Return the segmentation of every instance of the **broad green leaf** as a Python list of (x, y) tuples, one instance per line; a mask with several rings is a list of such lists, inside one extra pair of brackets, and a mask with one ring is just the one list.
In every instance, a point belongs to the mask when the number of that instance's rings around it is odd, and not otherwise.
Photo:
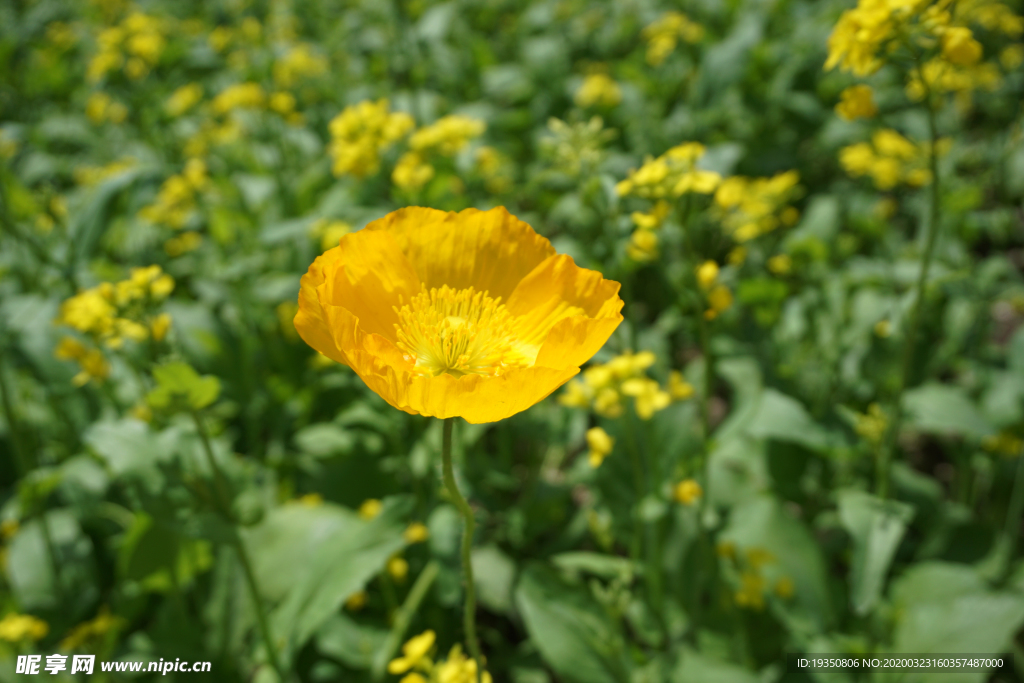
[(296, 443), (301, 450), (314, 456), (323, 457), (339, 454), (345, 454), (350, 453), (355, 444), (355, 440), (351, 432), (333, 423), (319, 423), (304, 427), (294, 434)]
[(990, 434), (994, 431), (962, 388), (931, 383), (906, 392), (903, 397), (903, 407), (907, 411), (909, 424), (924, 432), (941, 435), (952, 435), (978, 439)]
[(357, 623), (341, 612), (332, 616), (321, 626), (316, 636), (316, 643), (320, 652), (337, 659), (349, 667), (364, 670), (369, 669), (372, 665), (374, 653), (382, 647), (388, 636), (388, 630)]
[(540, 652), (543, 658), (562, 679), (571, 683), (627, 683), (629, 666), (621, 633), (601, 607), (583, 589), (570, 586), (561, 581), (546, 567), (536, 563), (528, 566), (521, 575), (515, 593), (515, 600), (531, 639)]
[(789, 514), (779, 501), (766, 495), (750, 498), (733, 508), (727, 525), (719, 541), (730, 542), (739, 553), (755, 549), (767, 550), (774, 559), (763, 567), (763, 572), (769, 583), (784, 577), (793, 581), (795, 593), (790, 603), (812, 627), (821, 630), (832, 621), (832, 608), (826, 583), (826, 567), (819, 546), (807, 526)]
[(688, 648), (684, 648), (670, 679), (672, 683), (693, 683), (698, 681), (702, 683), (758, 683), (762, 680), (757, 674), (737, 664), (714, 659)]
[[(970, 653), (991, 654), (1006, 652), (1011, 645), (1014, 635), (1024, 624), (1024, 596), (1016, 592), (991, 590), (972, 566), (935, 561), (919, 564), (906, 571), (893, 584), (891, 597), (898, 614), (892, 645), (892, 652), (936, 654)], [(980, 683), (988, 678), (988, 672), (955, 672), (943, 674), (943, 679), (958, 683)], [(901, 674), (899, 680), (914, 683), (923, 683), (934, 679), (930, 674)], [(896, 677), (876, 674), (873, 681), (895, 683)]]
[(827, 446), (828, 440), (826, 431), (812, 419), (803, 406), (798, 401), (771, 388), (766, 388), (761, 394), (756, 411), (747, 427), (747, 433), (756, 438), (767, 438), (797, 443), (813, 450), (821, 450)]
[(512, 591), (516, 573), (516, 566), (513, 560), (495, 546), (487, 546), (472, 550), (472, 561), (475, 585), (479, 602), (488, 609), (499, 614), (508, 613), (512, 610)]
[(882, 592), (888, 571), (900, 542), (913, 515), (913, 510), (909, 505), (891, 500), (885, 501), (865, 492), (848, 489), (837, 491), (839, 514), (841, 522), (852, 538), (854, 547), (850, 581), (851, 585), (850, 595), (851, 605), (855, 613), (862, 616), (871, 612)]
[(35, 518), (24, 523), (8, 545), (6, 555), (6, 573), (12, 593), (22, 611), (52, 612), (63, 620), (88, 608), (98, 596), (92, 542), (83, 532), (78, 521), (69, 511), (59, 509), (47, 512), (44, 517)]
[(709, 501), (716, 506), (729, 507), (742, 503), (770, 489), (770, 480), (765, 452), (764, 442), (744, 436), (735, 436), (715, 442), (708, 459), (708, 493)]
[[(407, 505), (392, 500), (380, 515), (368, 522), (358, 519), (354, 513), (334, 508), (335, 519), (324, 523), (314, 538), (306, 536), (307, 542), (316, 543), (306, 554), (293, 554), (277, 559), (295, 563), (297, 558), (303, 558), (297, 575), (289, 570), (294, 579), (285, 597), (273, 612), (271, 619), (273, 631), (287, 640), (284, 656), (298, 651), (326, 620), (338, 610), (347, 598), (364, 586), (368, 580), (381, 571), (388, 559), (406, 544), (403, 536), (404, 524), (399, 521), (407, 511)], [(253, 545), (253, 555), (258, 557), (268, 552), (275, 555), (281, 552), (269, 544), (269, 548)], [(344, 527), (337, 526), (340, 515), (347, 517)], [(260, 562), (273, 561), (264, 557)]]
[(127, 418), (115, 421), (105, 421), (94, 423), (84, 435), (83, 440), (103, 461), (115, 477), (123, 475), (127, 473), (151, 468), (154, 460), (162, 458), (169, 454), (167, 439), (162, 438), (152, 431), (147, 424), (133, 418)]

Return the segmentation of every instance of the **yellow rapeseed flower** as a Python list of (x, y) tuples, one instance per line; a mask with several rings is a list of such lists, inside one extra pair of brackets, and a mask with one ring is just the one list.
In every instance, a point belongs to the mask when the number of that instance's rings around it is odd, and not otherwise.
[(47, 623), (31, 615), (12, 613), (7, 614), (0, 622), (0, 639), (13, 643), (19, 643), (24, 640), (39, 641), (50, 631)]
[(709, 259), (699, 266), (696, 271), (697, 282), (701, 288), (706, 290), (711, 288), (716, 282), (719, 272), (719, 267), (717, 263)]
[(859, 84), (844, 89), (840, 95), (841, 101), (836, 105), (835, 110), (840, 117), (848, 121), (852, 121), (861, 118), (870, 118), (876, 115), (878, 110), (873, 98), (873, 91), (870, 86)]
[(345, 608), (352, 612), (360, 611), (365, 606), (368, 601), (368, 594), (363, 590), (359, 590), (348, 597), (345, 602)]
[(407, 641), (402, 648), (402, 656), (389, 661), (387, 669), (390, 674), (400, 674), (409, 671), (427, 659), (428, 655), (436, 640), (436, 633), (432, 630), (428, 630)]
[(408, 544), (417, 543), (426, 541), (429, 537), (429, 530), (422, 522), (412, 522), (406, 529), (403, 534), (404, 538)]
[(645, 28), (642, 34), (648, 45), (646, 55), (647, 62), (653, 66), (659, 66), (674, 51), (680, 38), (689, 43), (696, 43), (700, 41), (705, 33), (703, 27), (689, 19), (686, 15), (679, 12), (671, 11), (666, 13)]
[[(460, 645), (456, 644), (450, 650), (446, 661), (439, 663), (436, 669), (438, 683), (477, 683), (477, 662), (473, 659), (466, 657), (463, 653)], [(492, 678), (488, 671), (481, 671), (479, 679), (480, 683), (492, 683)]]
[(422, 155), (418, 152), (410, 151), (401, 156), (392, 173), (392, 180), (401, 190), (412, 191), (419, 190), (434, 177), (435, 171), (434, 167), (425, 161)]
[(580, 107), (585, 108), (597, 105), (608, 107), (613, 107), (621, 102), (622, 94), (619, 86), (609, 75), (602, 73), (595, 73), (586, 76), (581, 86), (575, 94), (574, 99), (576, 104)]
[(378, 171), (380, 154), (411, 130), (415, 125), (411, 116), (403, 112), (390, 112), (388, 100), (382, 99), (375, 102), (369, 100), (347, 107), (329, 123), (331, 139), (328, 149), (333, 161), (332, 169), (335, 175), (353, 174), (357, 177), (365, 177)]
[(366, 499), (360, 506), (358, 510), (359, 517), (365, 520), (371, 520), (377, 517), (380, 513), (383, 507), (382, 502), (378, 499)]
[(981, 60), (983, 52), (982, 46), (974, 37), (972, 32), (969, 28), (961, 26), (954, 26), (946, 29), (943, 33), (941, 39), (942, 54), (945, 59), (958, 66), (972, 66)]
[(165, 110), (170, 117), (178, 117), (185, 113), (198, 103), (203, 98), (203, 87), (198, 83), (192, 83), (179, 87), (168, 99), (164, 105)]
[(777, 255), (770, 257), (767, 262), (768, 269), (773, 273), (780, 276), (788, 274), (792, 268), (792, 261), (790, 256), (786, 254), (777, 254)]
[(483, 121), (460, 115), (449, 115), (442, 118), (433, 123), (418, 130), (410, 137), (409, 142), (411, 149), (417, 152), (424, 152), (431, 150), (447, 156), (453, 155), (465, 147), (471, 139), (478, 137), (486, 130), (486, 125)]
[(690, 506), (697, 502), (703, 495), (703, 489), (695, 479), (689, 478), (678, 483), (673, 489), (673, 497), (682, 505)]
[(409, 565), (407, 560), (399, 556), (394, 556), (388, 560), (386, 567), (388, 574), (397, 582), (401, 583), (407, 578), (409, 570)]
[(352, 368), (370, 387), (393, 406), (407, 412), (443, 418), (460, 416), (473, 423), (497, 421), (533, 406), (580, 371), (578, 367), (598, 351), (622, 320), (618, 283), (603, 279), (599, 273), (576, 266), (570, 257), (556, 254), (549, 241), (500, 207), (484, 212), (470, 209), (457, 213), (412, 206), (392, 213), (341, 239), (340, 245), (319, 256), (302, 279), (295, 328), (311, 347)]
[(600, 427), (592, 427), (586, 433), (586, 440), (589, 448), (588, 457), (590, 465), (595, 468), (600, 466), (604, 458), (611, 453), (614, 445), (614, 439), (605, 430)]

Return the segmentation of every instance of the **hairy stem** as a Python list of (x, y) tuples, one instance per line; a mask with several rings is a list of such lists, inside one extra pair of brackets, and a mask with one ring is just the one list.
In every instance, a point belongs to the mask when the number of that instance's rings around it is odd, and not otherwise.
[(471, 558), (472, 542), (475, 523), (473, 512), (468, 503), (459, 491), (454, 475), (451, 452), (452, 448), (452, 433), (454, 418), (446, 418), (443, 422), (442, 456), (443, 466), (443, 479), (448, 492), (464, 520), (464, 529), (461, 547), (461, 556), (465, 585), (464, 626), (467, 646), (476, 664), (476, 679), (479, 683), (482, 666), (482, 658), (476, 632), (475, 616), (476, 602), (474, 578)]

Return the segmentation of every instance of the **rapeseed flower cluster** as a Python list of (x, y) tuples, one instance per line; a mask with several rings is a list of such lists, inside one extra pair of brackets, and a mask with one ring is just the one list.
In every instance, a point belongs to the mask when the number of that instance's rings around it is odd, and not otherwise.
[(632, 260), (638, 262), (645, 262), (653, 260), (657, 257), (658, 238), (656, 232), (661, 227), (671, 210), (671, 206), (666, 200), (659, 200), (649, 212), (636, 211), (631, 214), (631, 219), (636, 227), (627, 246), (627, 256)]
[(49, 630), (49, 624), (31, 615), (10, 612), (0, 622), (0, 639), (13, 643), (19, 643), (25, 640), (38, 641), (45, 637)]
[(60, 650), (65, 652), (77, 650), (87, 646), (95, 647), (99, 641), (111, 631), (119, 628), (125, 623), (124, 619), (110, 614), (109, 609), (104, 605), (95, 618), (77, 625), (72, 630), (60, 643)]
[(841, 100), (835, 107), (836, 113), (845, 120), (852, 121), (861, 118), (870, 118), (876, 115), (878, 110), (873, 98), (873, 91), (869, 85), (857, 84), (843, 90), (840, 96)]
[[(870, 176), (879, 190), (891, 190), (901, 183), (916, 187), (925, 186), (932, 182), (932, 174), (929, 168), (929, 145), (912, 142), (893, 129), (883, 129), (875, 132), (870, 143), (864, 142), (845, 147), (840, 151), (839, 160), (845, 171), (853, 177)], [(941, 155), (948, 147), (949, 141), (941, 141), (936, 151)]]
[(715, 191), (722, 179), (718, 173), (697, 168), (696, 164), (705, 153), (704, 145), (694, 142), (685, 142), (672, 148), (657, 158), (647, 158), (641, 168), (631, 171), (628, 178), (616, 184), (617, 193), (621, 196), (634, 195), (646, 198), (658, 199), (668, 197), (679, 197), (690, 192), (702, 194), (709, 194)]
[(493, 194), (502, 194), (511, 189), (513, 181), (512, 174), (512, 165), (509, 159), (495, 148), (485, 145), (476, 149), (475, 155), (476, 169), (483, 179), (486, 189)]
[(599, 467), (606, 456), (610, 454), (613, 449), (615, 440), (602, 427), (592, 427), (586, 433), (586, 440), (588, 447), (588, 459), (591, 466), (595, 468)]
[(554, 169), (570, 176), (576, 177), (597, 167), (605, 157), (604, 146), (617, 135), (614, 130), (604, 128), (604, 123), (601, 117), (595, 116), (585, 122), (580, 121), (571, 123), (553, 117), (549, 119), (547, 127), (550, 134), (541, 139), (540, 148), (543, 155), (549, 159)]
[(799, 212), (789, 204), (799, 195), (799, 174), (795, 171), (787, 171), (768, 178), (750, 178), (735, 176), (723, 180), (717, 189), (714, 200), (719, 220), (725, 230), (738, 242), (743, 243), (774, 230), (781, 226), (792, 226), (799, 218)]
[(678, 371), (671, 372), (668, 383), (663, 387), (646, 375), (646, 370), (654, 364), (656, 357), (651, 351), (643, 351), (635, 354), (627, 352), (614, 358), (606, 364), (592, 366), (583, 372), (583, 378), (571, 381), (558, 400), (563, 406), (591, 409), (603, 417), (616, 418), (623, 414), (623, 397), (633, 397), (635, 413), (643, 420), (649, 419), (657, 412), (667, 407), (673, 400), (684, 400), (693, 396), (693, 388), (682, 377)]
[(164, 109), (168, 115), (175, 118), (180, 116), (189, 111), (203, 99), (203, 89), (201, 84), (194, 82), (179, 87), (166, 101), (164, 105)]
[(101, 92), (95, 92), (89, 98), (86, 105), (86, 116), (95, 124), (101, 124), (108, 121), (115, 124), (121, 123), (127, 118), (128, 110), (125, 105), (112, 99), (107, 93)]
[[(132, 269), (129, 278), (116, 283), (106, 282), (77, 294), (62, 303), (56, 323), (68, 326), (91, 338), (94, 343), (110, 349), (122, 348), (125, 340), (142, 341), (148, 339), (159, 341), (165, 337), (172, 322), (168, 313), (155, 313), (156, 306), (170, 294), (174, 287), (174, 280), (156, 265), (147, 267)], [(77, 361), (81, 371), (72, 381), (80, 387), (92, 379), (102, 380), (109, 375), (109, 365), (99, 349), (89, 347), (73, 337), (64, 337), (55, 349), (55, 356), (60, 359)]]
[(704, 295), (707, 307), (703, 314), (706, 319), (711, 320), (732, 306), (733, 296), (731, 290), (725, 285), (719, 282), (719, 267), (716, 262), (709, 260), (697, 267), (696, 272), (697, 283)]
[(317, 76), (326, 72), (328, 66), (327, 59), (323, 56), (316, 53), (308, 43), (300, 43), (290, 48), (282, 57), (275, 61), (273, 69), (273, 77), (276, 84), (283, 88), (291, 88), (304, 78)]
[(765, 567), (776, 562), (774, 555), (766, 549), (758, 547), (750, 547), (740, 554), (732, 543), (724, 542), (718, 545), (717, 554), (728, 562), (725, 566), (727, 573), (733, 576), (733, 580), (737, 587), (733, 594), (733, 600), (738, 607), (755, 611), (764, 610), (766, 597), (770, 592), (782, 600), (789, 600), (795, 593), (795, 585), (792, 579), (774, 572), (777, 577), (773, 582), (764, 572)]
[(663, 15), (644, 29), (642, 35), (647, 44), (646, 60), (652, 66), (660, 66), (675, 49), (680, 39), (691, 44), (700, 42), (704, 34), (704, 27), (690, 19), (685, 14), (671, 10)]
[(258, 83), (249, 82), (230, 85), (218, 94), (212, 101), (212, 109), (217, 114), (224, 115), (241, 108), (262, 108), (266, 103), (266, 93)]
[(188, 160), (182, 172), (172, 176), (163, 183), (154, 202), (139, 211), (139, 216), (148, 221), (176, 229), (184, 228), (197, 205), (197, 195), (209, 182), (206, 164), (202, 159), (193, 158)]
[(379, 169), (381, 154), (409, 132), (415, 125), (411, 115), (401, 112), (390, 112), (388, 99), (381, 99), (375, 102), (367, 100), (347, 107), (329, 123), (331, 139), (328, 150), (333, 160), (333, 173), (338, 176), (350, 174), (360, 178), (375, 174)]
[(310, 228), (310, 236), (319, 241), (321, 251), (325, 251), (339, 244), (341, 237), (352, 232), (353, 228), (350, 224), (344, 221), (322, 218), (315, 221)]
[(585, 108), (594, 106), (613, 107), (620, 103), (622, 99), (621, 88), (611, 77), (604, 73), (593, 73), (585, 77), (579, 89), (575, 93), (574, 100), (578, 107)]
[[(430, 657), (436, 641), (436, 633), (432, 630), (428, 630), (407, 641), (402, 648), (402, 655), (389, 662), (387, 669), (389, 673), (396, 675), (404, 675), (399, 683), (477, 683), (477, 662), (463, 654), (461, 645), (455, 644), (450, 650), (446, 659), (435, 663)], [(488, 671), (481, 671), (479, 679), (481, 683), (492, 683), (492, 678)]]
[(106, 28), (98, 36), (99, 51), (91, 60), (87, 68), (87, 78), (92, 82), (99, 82), (108, 72), (123, 68), (125, 75), (134, 80), (142, 79), (159, 61), (166, 46), (168, 29), (165, 20), (136, 11), (127, 16), (119, 25)]
[(435, 168), (428, 162), (429, 155), (434, 154), (449, 157), (454, 155), (466, 147), (471, 139), (479, 137), (487, 127), (483, 121), (459, 115), (448, 115), (414, 132), (409, 139), (409, 149), (399, 160), (392, 173), (392, 180), (400, 189), (414, 191), (421, 188), (435, 176)]
[(137, 163), (135, 159), (131, 157), (126, 157), (102, 166), (81, 166), (74, 169), (73, 174), (76, 183), (80, 185), (89, 186), (97, 184), (103, 181), (133, 168)]
[(990, 0), (955, 2), (951, 0), (859, 0), (857, 7), (843, 13), (829, 38), (826, 71), (838, 67), (859, 77), (866, 77), (877, 71), (895, 53), (906, 46), (927, 51), (928, 57), (908, 84), (908, 94), (915, 99), (922, 99), (926, 94), (968, 90), (978, 87), (994, 87), (1000, 80), (998, 68), (993, 64), (978, 68), (983, 58), (983, 46), (975, 37), (970, 25), (977, 24), (990, 31), (998, 31), (1015, 38), (1024, 33), (1024, 20), (1003, 3)]
[(985, 437), (982, 441), (982, 445), (987, 451), (1009, 457), (1016, 457), (1021, 455), (1024, 450), (1024, 439), (1008, 431), (1003, 431), (998, 434)]
[(855, 415), (854, 429), (856, 433), (873, 447), (878, 447), (882, 442), (888, 429), (889, 420), (887, 415), (878, 403), (873, 403), (868, 406), (866, 413)]

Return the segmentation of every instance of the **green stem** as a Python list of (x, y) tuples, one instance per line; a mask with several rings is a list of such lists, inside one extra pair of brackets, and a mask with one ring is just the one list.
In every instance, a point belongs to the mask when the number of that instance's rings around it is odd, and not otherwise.
[(464, 612), (464, 627), (468, 649), (477, 666), (476, 681), (479, 683), (482, 666), (482, 658), (476, 632), (475, 615), (475, 588), (471, 556), (473, 534), (475, 523), (473, 512), (468, 503), (460, 492), (455, 480), (451, 454), (452, 446), (452, 430), (455, 418), (445, 418), (443, 424), (442, 457), (444, 482), (449, 494), (464, 519), (464, 530), (461, 547), (461, 558), (466, 590)]
[(258, 623), (271, 665), (282, 683), (286, 680), (285, 674), (277, 654), (277, 650), (273, 640), (265, 607), (260, 596), (257, 582), (248, 553), (241, 538), (236, 536), (235, 548), (242, 565), (248, 589), (256, 610)]
[[(260, 596), (259, 586), (243, 541), (236, 533), (233, 544), (243, 568), (247, 586), (256, 611), (258, 625), (271, 665), (282, 683), (286, 680), (284, 670), (280, 662), (271, 632), (265, 606)], [(198, 412), (193, 410), (191, 414), (196, 425), (207, 461), (212, 470), (222, 514), (234, 525), (236, 523), (231, 510), (229, 492), (225, 476), (216, 461), (209, 436)]]
[[(930, 92), (926, 94), (926, 99), (930, 139), (929, 162), (932, 179), (930, 190), (930, 204), (928, 220), (925, 226), (928, 230), (918, 278), (915, 287), (915, 298), (908, 325), (903, 352), (899, 382), (895, 395), (893, 412), (878, 465), (876, 481), (876, 494), (883, 499), (889, 496), (890, 465), (902, 417), (902, 396), (909, 383), (914, 354), (914, 348), (921, 321), (927, 281), (940, 226), (939, 219), (940, 189), (938, 166), (938, 133), (935, 108)], [(921, 77), (922, 83), (927, 83), (922, 72)]]
[(436, 561), (431, 561), (421, 572), (402, 605), (396, 613), (391, 630), (382, 648), (378, 652), (374, 660), (373, 669), (373, 678), (378, 681), (384, 678), (386, 664), (397, 650), (419, 606), (439, 573), (440, 567)]
[(635, 441), (632, 420), (632, 415), (627, 415), (624, 422), (627, 435), (627, 448), (629, 452), (633, 473), (636, 496), (636, 502), (633, 508), (634, 532), (630, 540), (630, 558), (635, 562), (640, 560), (642, 552), (642, 543), (644, 532), (644, 526), (639, 511), (640, 504), (646, 494), (645, 478), (643, 460)]
[(28, 450), (24, 446), (22, 440), (22, 434), (11, 396), (11, 392), (7, 382), (3, 366), (0, 363), (0, 396), (15, 458), (19, 471), (20, 476), (27, 474), (30, 468), (30, 464), (27, 458)]
[(1006, 565), (1007, 570), (1011, 567), (1019, 534), (1019, 527), (1021, 518), (1024, 513), (1024, 451), (1018, 457), (1017, 468), (1007, 512), (1007, 516), (1004, 529), (1005, 542), (1007, 546)]

